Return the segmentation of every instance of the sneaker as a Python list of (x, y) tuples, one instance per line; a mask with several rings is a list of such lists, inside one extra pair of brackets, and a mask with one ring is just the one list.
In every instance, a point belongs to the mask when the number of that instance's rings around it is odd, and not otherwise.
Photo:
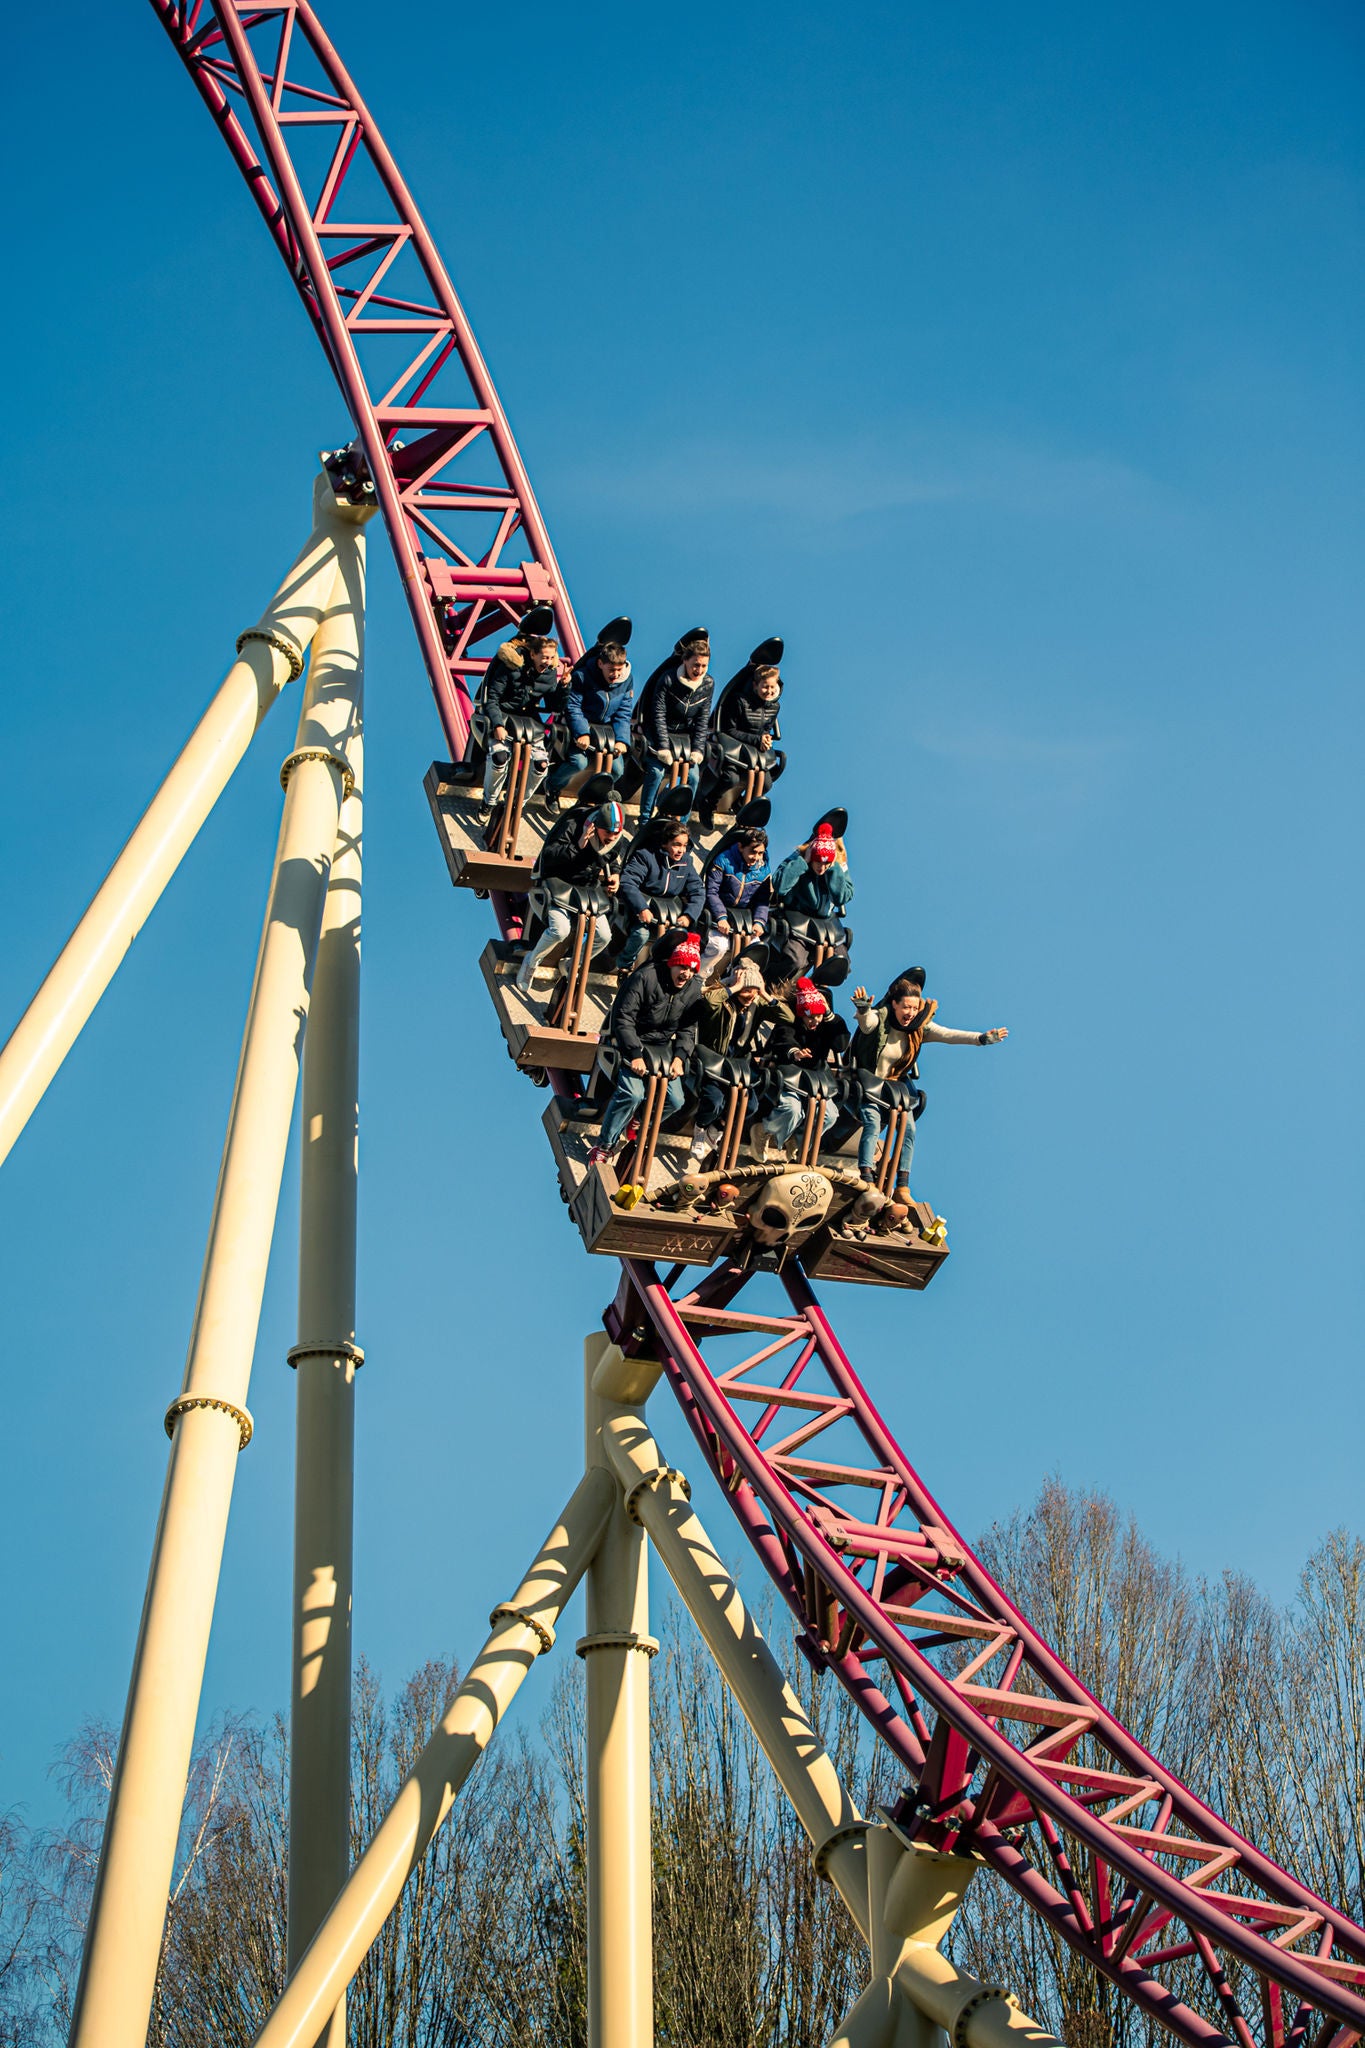
[(766, 1124), (756, 1121), (751, 1127), (748, 1135), (747, 1144), (751, 1159), (756, 1164), (765, 1164), (768, 1157), (770, 1139)]
[(612, 1152), (598, 1144), (590, 1148), (587, 1157), (588, 1164), (593, 1166), (611, 1163)]

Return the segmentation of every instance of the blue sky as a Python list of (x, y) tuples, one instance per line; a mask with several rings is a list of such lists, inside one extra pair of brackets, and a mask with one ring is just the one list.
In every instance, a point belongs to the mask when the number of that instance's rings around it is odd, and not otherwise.
[[(844, 1341), (949, 1512), (970, 1531), (1030, 1497), (1046, 1472), (1105, 1487), (1196, 1571), (1244, 1570), (1287, 1597), (1303, 1554), (1334, 1523), (1359, 1521), (1361, 655), (1362, 25), (1345, 4), (1082, 9), (779, 6), (520, 10), (505, 41), (497, 14), (326, 0), (325, 17), (424, 206), (493, 366), (586, 625), (629, 609), (644, 658), (700, 617), (731, 665), (769, 631), (787, 635), (789, 771), (776, 828), (790, 843), (828, 802), (849, 804), (860, 978), (924, 959), (948, 1023), (1011, 1027), (1000, 1052), (932, 1052), (916, 1182), (950, 1219), (953, 1259), (925, 1297), (829, 1290)], [(17, 1017), (306, 529), (311, 454), (349, 431), (280, 264), (150, 10), (83, 5), (15, 17), (8, 172), (30, 197), (11, 225), (4, 638), (2, 1027)], [(468, 1655), (576, 1476), (580, 1342), (611, 1293), (612, 1267), (583, 1257), (556, 1198), (535, 1095), (508, 1067), (475, 965), (487, 912), (449, 889), (420, 788), (439, 734), (382, 534), (371, 536), (357, 1643), (392, 1681), (437, 1649)], [(295, 711), (270, 723), (0, 1177), (10, 1473), (0, 1510), (10, 1644), (0, 1688), (0, 1803), (49, 1814), (53, 1752), (87, 1715), (119, 1717), (165, 1459), (160, 1416), (179, 1383)], [(296, 1161), (290, 1161), (206, 1686), (206, 1708), (282, 1703), (287, 1688)], [(663, 1393), (657, 1428), (685, 1468), (696, 1462)]]

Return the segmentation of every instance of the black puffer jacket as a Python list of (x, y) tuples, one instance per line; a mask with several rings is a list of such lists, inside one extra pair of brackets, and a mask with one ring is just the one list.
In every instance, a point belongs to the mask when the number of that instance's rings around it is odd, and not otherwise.
[(582, 886), (602, 886), (614, 870), (622, 843), (620, 834), (605, 846), (590, 832), (586, 845), (582, 844), (584, 829), (597, 807), (577, 807), (558, 819), (547, 836), (536, 863), (535, 874), (542, 879), (554, 879)]
[(714, 729), (720, 735), (754, 744), (758, 743), (765, 733), (773, 742), (780, 738), (779, 716), (781, 708), (781, 688), (776, 701), (763, 704), (750, 694), (751, 684), (740, 684), (726, 692), (717, 710)]
[(695, 1048), (699, 1018), (703, 1007), (701, 976), (693, 975), (680, 990), (674, 987), (669, 969), (650, 961), (631, 974), (618, 994), (607, 1026), (607, 1035), (627, 1059), (640, 1057), (645, 1047), (672, 1047), (675, 1057), (688, 1058)]
[(797, 1012), (790, 1022), (780, 1021), (775, 1024), (766, 1048), (766, 1056), (776, 1064), (790, 1063), (796, 1050), (810, 1051), (812, 1065), (825, 1065), (832, 1059), (835, 1064), (841, 1063), (849, 1045), (850, 1037), (848, 1025), (837, 1013), (829, 1012), (812, 1025), (808, 1025)]
[(670, 739), (685, 742), (690, 751), (700, 754), (703, 749), (713, 699), (714, 680), (708, 672), (693, 686), (681, 681), (678, 673), (679, 663), (675, 660), (653, 675), (642, 696), (639, 713), (640, 725), (646, 745), (660, 751)]
[(564, 695), (555, 666), (539, 672), (518, 640), (514, 639), (501, 645), (486, 672), (479, 701), (494, 726), (505, 724), (507, 716), (549, 713), (559, 709)]

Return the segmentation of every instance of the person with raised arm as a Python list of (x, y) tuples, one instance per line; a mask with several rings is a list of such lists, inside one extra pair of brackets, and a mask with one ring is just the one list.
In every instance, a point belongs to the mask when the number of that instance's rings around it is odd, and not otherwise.
[[(845, 844), (827, 820), (822, 820), (806, 843), (798, 847), (779, 866), (773, 878), (772, 903), (774, 920), (827, 919), (842, 923), (854, 893)], [(811, 944), (797, 931), (788, 931), (782, 940), (782, 952), (793, 976), (804, 974), (811, 964)], [(835, 950), (848, 954), (847, 935)]]
[[(859, 986), (852, 992), (857, 1022), (849, 1056), (849, 1066), (880, 1079), (918, 1081), (918, 1055), (923, 1044), (943, 1044), (983, 1046), (1001, 1043), (1009, 1036), (1006, 1026), (970, 1032), (946, 1027), (936, 1021), (937, 1002), (924, 996), (926, 977), (923, 967), (911, 967), (894, 980), (878, 1005), (872, 1005), (866, 987)], [(862, 1129), (858, 1154), (858, 1171), (866, 1180), (874, 1171), (878, 1144), (887, 1118), (875, 1103), (866, 1103), (859, 1113)], [(908, 1192), (918, 1110), (910, 1114), (896, 1173), (896, 1190)]]
[[(793, 1011), (778, 997), (769, 993), (757, 964), (741, 958), (726, 981), (704, 986), (698, 1028), (698, 1045), (720, 1055), (753, 1059), (761, 1056), (764, 1041), (777, 1023), (792, 1023)], [(697, 1099), (688, 1168), (695, 1171), (720, 1141), (727, 1092), (720, 1081), (708, 1075), (702, 1080)], [(747, 1123), (754, 1096), (750, 1089), (743, 1117)]]

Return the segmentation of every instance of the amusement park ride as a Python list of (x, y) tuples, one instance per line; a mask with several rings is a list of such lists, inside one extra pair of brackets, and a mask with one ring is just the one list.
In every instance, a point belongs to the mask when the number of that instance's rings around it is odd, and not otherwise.
[[(809, 1148), (797, 1167), (822, 1185), (813, 1213), (791, 1200), (787, 1168), (738, 1167), (734, 1093), (717, 1174), (682, 1183), (663, 1171), (662, 1086), (648, 1088), (625, 1180), (586, 1156), (605, 999), (587, 953), (592, 905), (577, 905), (555, 1021), (510, 989), (507, 962), (535, 907), (530, 874), (539, 837), (523, 813), (525, 735), (513, 739), (507, 800), (484, 834), (462, 769), (489, 642), (536, 611), (575, 660), (585, 647), (556, 557), (498, 396), (437, 250), (380, 134), (310, 5), (151, 0), (282, 255), (354, 422), (355, 441), (322, 459), (310, 538), (0, 1058), (0, 1158), (8, 1152), (277, 695), (308, 669), (297, 739), (283, 767), (283, 817), (182, 1392), (166, 1411), (170, 1456), (72, 2027), (78, 2048), (140, 2048), (147, 2030), (237, 1456), (249, 1444), (248, 1381), (295, 1097), (304, 1096), (298, 1416), (287, 1987), (257, 2039), (272, 2048), (344, 2042), (346, 1987), (581, 1578), (586, 1582), (589, 2030), (593, 2048), (642, 2048), (652, 2040), (646, 1542), (652, 1542), (809, 1833), (813, 1855), (869, 1944), (868, 1987), (835, 2037), (842, 2044), (1048, 2042), (1008, 1992), (962, 1973), (940, 1949), (973, 1874), (990, 1869), (1136, 2007), (1194, 2048), (1348, 2048), (1365, 2030), (1365, 1932), (1270, 1861), (1141, 1748), (1056, 1656), (958, 1535), (868, 1397), (811, 1285), (816, 1278), (922, 1288), (948, 1254), (930, 1209), (896, 1207)], [(589, 1251), (619, 1258), (619, 1284), (586, 1351), (586, 1471), (519, 1587), (493, 1609), (490, 1635), (394, 1805), (352, 1870), (348, 1848), (355, 1205), (365, 526), (377, 511), (392, 545), (446, 740), (425, 785), (453, 881), (489, 901), (498, 925), (481, 963), (509, 1052), (551, 1090), (544, 1118), (564, 1199)], [(644, 1404), (662, 1379), (793, 1621), (800, 1650), (845, 1690), (904, 1774), (900, 1797), (869, 1820), (857, 1812), (654, 1437)], [(745, 1296), (760, 1272), (782, 1297), (752, 1311)]]

